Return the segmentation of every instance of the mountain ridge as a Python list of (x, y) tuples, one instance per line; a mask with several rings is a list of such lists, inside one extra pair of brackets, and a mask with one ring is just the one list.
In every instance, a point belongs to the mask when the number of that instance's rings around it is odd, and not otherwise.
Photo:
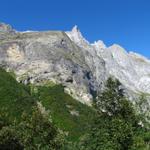
[(8, 70), (12, 70), (14, 71), (19, 82), (37, 84), (42, 84), (44, 80), (51, 81), (57, 84), (63, 84), (65, 87), (65, 91), (76, 99), (86, 104), (90, 105), (92, 100), (95, 95), (103, 89), (105, 82), (110, 75), (116, 78), (121, 82), (128, 93), (146, 93), (150, 94), (150, 61), (144, 57), (138, 54), (132, 52), (128, 52), (123, 48), (120, 45), (114, 44), (108, 47), (100, 40), (94, 43), (89, 43), (82, 35), (82, 34), (76, 25), (71, 31), (62, 32), (64, 31), (46, 31), (42, 32), (36, 31), (28, 31), (20, 32), (13, 29), (10, 25), (6, 25), (2, 23), (0, 26), (0, 65)]
[[(119, 68), (116, 68), (115, 72), (112, 68), (116, 66), (113, 66), (118, 64), (122, 69), (124, 72), (125, 68), (127, 71), (132, 67), (130, 66), (136, 66), (141, 65), (136, 71), (133, 69), (135, 71), (135, 75), (137, 75), (138, 77), (138, 73), (141, 71), (142, 73), (140, 74), (143, 74), (143, 69), (145, 73), (148, 72), (147, 75), (149, 74), (149, 71), (150, 61), (149, 59), (137, 53), (133, 52), (127, 52), (124, 48), (117, 44), (114, 44), (108, 47), (105, 45), (103, 41), (101, 41), (101, 40), (94, 43), (84, 42), (84, 45), (82, 42), (78, 42), (71, 36), (72, 32), (75, 34), (73, 30), (72, 30), (68, 35), (78, 46), (86, 48), (91, 47), (91, 46), (95, 48), (99, 56), (104, 59), (107, 65), (111, 65), (110, 62), (110, 61), (113, 57), (114, 60), (112, 60), (113, 65), (111, 66), (108, 66), (108, 70), (110, 70), (110, 75), (114, 75), (113, 76), (118, 78), (124, 84), (126, 84), (120, 76), (121, 72), (120, 74), (115, 74), (118, 72)], [(137, 89), (135, 89), (132, 87), (131, 89), (135, 91), (143, 91), (149, 93), (149, 87), (145, 88), (140, 86), (140, 83), (133, 83), (138, 85)], [(80, 41), (87, 41), (82, 35), (78, 29), (76, 32), (79, 32), (80, 38), (82, 37), (82, 40)], [(146, 74), (145, 77), (145, 79), (148, 83), (149, 81), (148, 77), (146, 77)], [(138, 80), (138, 82), (141, 82), (140, 76)], [(136, 61), (139, 61), (139, 64), (137, 65)], [(144, 69), (144, 64), (146, 67)], [(118, 63), (116, 64), (113, 63)], [(68, 33), (67, 31), (66, 33)], [(142, 62), (143, 64), (141, 64)], [(130, 84), (132, 84), (131, 82)], [(129, 86), (128, 84), (127, 86)], [(135, 84), (134, 86), (136, 86)], [(87, 46), (84, 46), (85, 45)], [(145, 64), (144, 63), (145, 61)], [(123, 72), (122, 73), (123, 75)], [(133, 80), (134, 82), (134, 79)]]

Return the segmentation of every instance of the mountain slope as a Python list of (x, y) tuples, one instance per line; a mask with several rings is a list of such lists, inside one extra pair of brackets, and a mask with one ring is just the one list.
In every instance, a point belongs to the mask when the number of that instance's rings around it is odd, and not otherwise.
[(52, 81), (56, 83), (60, 83), (66, 86), (66, 92), (71, 93), (73, 97), (79, 100), (82, 99), (82, 102), (89, 104), (92, 98), (89, 92), (91, 91), (95, 91), (96, 79), (95, 81), (93, 75), (89, 66), (85, 60), (85, 53), (73, 42), (69, 38), (64, 32), (59, 31), (37, 32), (16, 32), (12, 34), (9, 30), (7, 32), (4, 30), (2, 34), (6, 36), (0, 36), (2, 38), (0, 44), (0, 63), (2, 66), (15, 72), (18, 81), (26, 83), (28, 82), (33, 83), (40, 83), (46, 80), (48, 81)]
[(42, 104), (46, 109), (47, 110), (49, 110), (52, 116), (52, 119), (57, 126), (67, 132), (68, 132), (69, 138), (69, 140), (74, 140), (72, 141), (78, 140), (78, 138), (88, 131), (88, 128), (89, 126), (92, 122), (92, 118), (94, 117), (95, 113), (93, 109), (93, 108), (87, 106), (75, 100), (70, 96), (69, 95), (64, 93), (64, 88), (60, 85), (55, 85), (57, 86), (49, 87), (42, 87), (44, 86), (38, 87), (38, 95)]
[(22, 113), (25, 112), (28, 114), (31, 113), (32, 107), (33, 106), (35, 105), (36, 100), (30, 95), (30, 91), (29, 87), (26, 86), (17, 82), (16, 81), (13, 77), (2, 69), (0, 69), (0, 109), (0, 114), (3, 114), (4, 112), (8, 114), (7, 119), (11, 121), (15, 119), (20, 120)]
[(75, 141), (79, 139), (81, 135), (85, 134), (88, 130), (88, 125), (91, 124), (93, 117), (95, 113), (92, 108), (85, 105), (75, 100), (70, 96), (68, 94), (64, 93), (64, 89), (63, 86), (59, 85), (47, 86), (38, 86), (32, 85), (28, 86), (17, 82), (10, 74), (6, 72), (2, 69), (0, 69), (0, 124), (0, 129), (2, 125), (3, 127), (3, 121), (10, 123), (10, 125), (14, 121), (20, 122), (22, 118), (21, 117), (23, 113), (26, 113), (30, 117), (32, 110), (35, 105), (37, 105), (37, 102), (40, 102), (46, 110), (50, 112), (52, 119), (56, 126), (68, 133), (68, 140)]
[(38, 85), (42, 85), (46, 82), (53, 82), (65, 86), (65, 92), (69, 94), (76, 99), (91, 106), (92, 99), (103, 89), (105, 81), (109, 78), (108, 77), (112, 76), (118, 79), (123, 85), (126, 90), (127, 95), (131, 97), (135, 94), (143, 93), (150, 94), (150, 61), (144, 57), (137, 54), (131, 52), (129, 53), (119, 45), (115, 44), (109, 47), (108, 47), (101, 41), (96, 42), (92, 44), (87, 41), (76, 26), (70, 31), (65, 32), (59, 31), (50, 31), (40, 32), (36, 31), (24, 32), (17, 32), (8, 25), (2, 24), (0, 26), (0, 65), (6, 69), (14, 71), (19, 82), (36, 84)]
[[(100, 64), (102, 58), (104, 60), (105, 66), (105, 74), (108, 78), (108, 76), (113, 76), (118, 79), (119, 79), (121, 83), (125, 86), (125, 88), (136, 93), (142, 92), (145, 93), (150, 93), (150, 60), (138, 54), (131, 52), (128, 53), (125, 49), (120, 46), (116, 44), (113, 45), (107, 48), (103, 41), (98, 41), (93, 44), (94, 43), (91, 44), (84, 39), (84, 38), (77, 27), (76, 27), (71, 31), (66, 33), (71, 39), (73, 41), (80, 47), (85, 50), (87, 50), (91, 53), (94, 54), (95, 52), (94, 58), (96, 61), (96, 63), (90, 65), (93, 65)], [(94, 67), (96, 68), (93, 73), (96, 77), (98, 81), (98, 74), (95, 73), (97, 72), (101, 72), (101, 71), (98, 67)]]

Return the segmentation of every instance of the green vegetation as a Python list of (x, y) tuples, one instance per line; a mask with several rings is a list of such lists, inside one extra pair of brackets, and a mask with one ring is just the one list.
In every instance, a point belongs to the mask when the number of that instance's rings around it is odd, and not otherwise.
[(22, 149), (31, 150), (38, 150), (36, 149), (43, 150), (58, 150), (62, 149), (64, 144), (65, 144), (64, 136), (63, 132), (62, 132), (57, 129), (49, 118), (49, 114), (47, 113), (42, 114), (38, 107), (35, 107), (33, 110), (29, 118), (29, 116), (25, 114), (22, 115), (22, 121), (18, 124), (14, 123), (11, 125), (3, 127), (0, 131), (0, 149), (7, 150), (24, 150)]
[[(92, 119), (95, 114), (94, 110), (92, 108), (85, 105), (75, 100), (70, 96), (69, 95), (64, 93), (64, 88), (60, 85), (55, 85), (57, 86), (49, 87), (38, 87), (38, 96), (41, 102), (46, 109), (46, 110), (50, 110), (52, 117), (52, 119), (57, 126), (67, 132), (67, 130), (69, 135), (68, 138), (69, 140), (74, 141), (78, 140), (80, 136), (88, 132), (88, 125), (92, 123)], [(73, 111), (77, 112), (77, 114), (71, 114), (72, 110)]]
[[(23, 121), (21, 116), (25, 113), (26, 114), (30, 117), (32, 116), (33, 109), (36, 105), (39, 100), (48, 112), (49, 110), (50, 112), (50, 117), (53, 121), (56, 126), (67, 133), (68, 133), (67, 139), (70, 141), (78, 141), (81, 135), (82, 135), (88, 132), (88, 125), (91, 124), (93, 116), (95, 115), (95, 111), (92, 108), (85, 105), (75, 100), (70, 96), (69, 95), (64, 93), (64, 89), (61, 85), (49, 86), (49, 84), (46, 86), (41, 86), (37, 87), (33, 85), (30, 85), (26, 86), (22, 84), (17, 82), (12, 76), (12, 75), (6, 72), (2, 69), (0, 69), (0, 108), (1, 106), (0, 113), (0, 129), (8, 125), (12, 125), (15, 121), (17, 125)], [(73, 111), (77, 112), (77, 114), (71, 114), (72, 110)]]
[[(121, 87), (121, 84), (118, 80), (108, 79), (105, 90), (101, 93), (95, 101), (93, 107), (89, 107), (75, 100), (70, 96), (64, 92), (64, 87), (61, 85), (54, 85), (48, 84), (43, 86), (25, 85), (17, 82), (12, 75), (6, 72), (2, 69), (0, 69), (0, 140), (0, 149), (5, 150), (57, 150), (150, 150), (150, 140), (149, 115), (149, 111), (146, 99), (143, 97), (139, 98), (136, 107), (124, 96), (124, 92)], [(144, 111), (141, 109), (146, 108)]]
[(32, 106), (34, 106), (36, 102), (36, 99), (30, 95), (30, 88), (24, 85), (17, 82), (16, 81), (13, 77), (2, 69), (0, 69), (0, 123), (0, 125), (2, 121), (1, 120), (4, 119), (3, 114), (5, 112), (7, 112), (8, 113), (4, 115), (8, 117), (6, 117), (4, 118), (8, 121), (19, 120), (23, 112), (25, 112), (29, 114), (31, 113)]
[(143, 121), (140, 125), (141, 118), (136, 112), (132, 104), (129, 100), (125, 98), (124, 93), (124, 92), (121, 87), (121, 83), (117, 80), (113, 80), (112, 78), (109, 78), (106, 84), (106, 88), (105, 89), (100, 95), (94, 105), (96, 110), (97, 110), (97, 116), (91, 127), (89, 134), (87, 134), (81, 142), (80, 141), (79, 147), (84, 150), (117, 150), (149, 150), (150, 146), (150, 132), (149, 128), (146, 128), (144, 123)]

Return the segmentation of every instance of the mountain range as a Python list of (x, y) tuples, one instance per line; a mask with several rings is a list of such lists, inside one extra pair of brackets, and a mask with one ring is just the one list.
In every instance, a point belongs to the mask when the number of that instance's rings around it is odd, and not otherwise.
[(132, 99), (136, 95), (138, 95), (142, 93), (148, 96), (150, 95), (150, 60), (143, 56), (139, 54), (132, 52), (128, 52), (123, 48), (120, 45), (114, 44), (108, 47), (100, 40), (96, 42), (92, 43), (88, 42), (82, 35), (80, 31), (76, 25), (71, 31), (41, 31), (43, 32), (35, 31), (31, 31), (19, 32), (14, 29), (9, 25), (0, 22), (0, 66), (4, 68), (9, 72), (14, 72), (15, 75), (18, 82), (21, 82), (25, 84), (29, 83), (38, 85), (53, 84), (62, 84), (65, 88), (65, 92), (81, 102), (91, 106), (92, 99), (95, 98), (98, 93), (103, 90), (106, 80), (111, 76), (119, 80), (122, 84), (125, 90), (127, 95)]

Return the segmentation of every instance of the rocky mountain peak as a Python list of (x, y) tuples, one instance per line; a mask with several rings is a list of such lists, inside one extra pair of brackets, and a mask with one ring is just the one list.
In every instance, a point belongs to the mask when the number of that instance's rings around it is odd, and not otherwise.
[(75, 25), (72, 29), (71, 31), (67, 31), (66, 33), (72, 41), (74, 41), (76, 44), (81, 46), (82, 47), (86, 45), (89, 45), (89, 42), (84, 38), (77, 25)]
[[(112, 46), (106, 47), (106, 46), (103, 41), (100, 40), (92, 44), (85, 40), (84, 38), (77, 27), (75, 27), (72, 31), (68, 33), (68, 35), (73, 42), (74, 42), (85, 51), (87, 51), (91, 55), (86, 56), (87, 62), (90, 67), (95, 66), (92, 68), (95, 68), (93, 72), (95, 75), (99, 84), (101, 81), (99, 80), (100, 76), (106, 76), (104, 77), (113, 76), (121, 81), (120, 82), (127, 88), (127, 89), (136, 92), (134, 93), (139, 92), (150, 93), (150, 76), (149, 78), (150, 70), (150, 60), (149, 60), (142, 56), (138, 54), (134, 53), (128, 53), (124, 48), (117, 44), (113, 44)], [(98, 67), (103, 66), (107, 70), (103, 71), (102, 71), (103, 69)], [(77, 38), (73, 38), (76, 37), (73, 35), (78, 35), (79, 42), (77, 42)], [(100, 65), (102, 61), (103, 59), (105, 65)], [(100, 72), (103, 72), (103, 73), (100, 74)]]
[(76, 25), (72, 28), (72, 32), (76, 33), (80, 32), (80, 31), (77, 25)]
[(121, 60), (124, 61), (128, 60), (128, 53), (124, 48), (117, 44), (113, 44), (112, 46), (108, 47), (108, 48), (110, 52), (114, 58), (114, 59), (118, 60), (118, 58), (121, 62)]
[(106, 46), (103, 41), (99, 40), (97, 41), (96, 41), (92, 44), (90, 45), (92, 45), (97, 49), (105, 49), (106, 47)]
[[(81, 100), (86, 103), (90, 103), (91, 97), (95, 92), (99, 92), (103, 87), (105, 82), (109, 76), (113, 76), (118, 79), (119, 79), (122, 84), (130, 91), (137, 93), (141, 92), (150, 94), (150, 61), (144, 57), (134, 53), (129, 53), (123, 48), (119, 44), (114, 44), (107, 48), (103, 41), (98, 41), (92, 44), (91, 44), (85, 39), (77, 26), (74, 26), (72, 30), (64, 33), (59, 31), (37, 32), (27, 32), (25, 33), (15, 32), (10, 25), (0, 23), (0, 37), (1, 41), (0, 48), (0, 65), (8, 69), (13, 70), (16, 74), (18, 81), (24, 82), (39, 83), (50, 80), (56, 83), (60, 83), (64, 85), (67, 92), (72, 94), (75, 99)], [(15, 33), (15, 37), (13, 34), (10, 33)]]
[(9, 33), (14, 32), (14, 29), (9, 25), (4, 23), (0, 23), (0, 33)]

